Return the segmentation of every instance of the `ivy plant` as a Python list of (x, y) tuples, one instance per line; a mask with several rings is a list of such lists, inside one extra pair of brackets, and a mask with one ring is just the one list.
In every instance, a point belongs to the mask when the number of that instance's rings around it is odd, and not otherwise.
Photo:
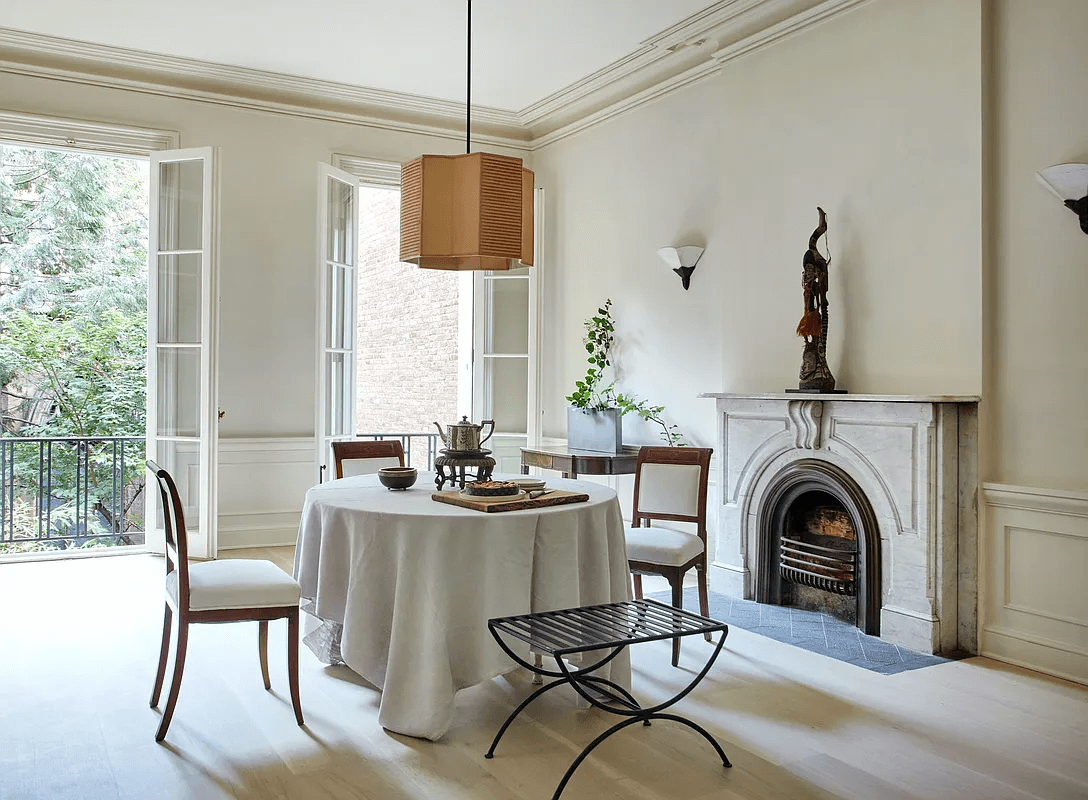
[(584, 378), (575, 382), (575, 390), (565, 398), (574, 407), (587, 411), (599, 411), (609, 409), (618, 409), (621, 416), (634, 412), (642, 419), (660, 426), (662, 439), (670, 446), (684, 446), (686, 442), (675, 424), (670, 425), (663, 417), (664, 406), (653, 405), (632, 395), (616, 391), (616, 380), (606, 381), (606, 370), (612, 366), (611, 351), (615, 338), (615, 323), (611, 315), (612, 300), (607, 299), (604, 306), (598, 308), (596, 313), (584, 322), (585, 332), (583, 341), (587, 354), (588, 367)]

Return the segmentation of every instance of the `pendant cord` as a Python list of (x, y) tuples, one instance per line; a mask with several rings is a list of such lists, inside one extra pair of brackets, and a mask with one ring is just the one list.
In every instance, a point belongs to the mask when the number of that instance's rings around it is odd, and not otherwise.
[(471, 153), (471, 24), (472, 0), (467, 0), (468, 8), (467, 19), (466, 74), (466, 154)]

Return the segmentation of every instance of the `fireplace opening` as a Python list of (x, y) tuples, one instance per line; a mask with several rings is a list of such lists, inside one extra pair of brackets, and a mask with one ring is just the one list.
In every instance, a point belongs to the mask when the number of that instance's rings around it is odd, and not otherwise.
[(853, 523), (845, 507), (826, 492), (812, 491), (798, 496), (786, 511), (779, 550), (780, 604), (825, 612), (851, 624), (857, 625), (857, 537)]
[(825, 612), (856, 626), (869, 635), (879, 635), (881, 588), (880, 530), (870, 503), (855, 481), (835, 465), (814, 458), (796, 461), (776, 475), (757, 512), (758, 538), (754, 599), (760, 602)]

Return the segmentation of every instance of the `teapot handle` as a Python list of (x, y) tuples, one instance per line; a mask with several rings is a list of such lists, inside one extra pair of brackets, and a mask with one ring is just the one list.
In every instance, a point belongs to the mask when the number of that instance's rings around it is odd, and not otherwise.
[(487, 435), (480, 439), (480, 446), (489, 439), (494, 432), (495, 424), (494, 420), (484, 420), (481, 424), (481, 431), (484, 426), (490, 426), (490, 430), (488, 431)]

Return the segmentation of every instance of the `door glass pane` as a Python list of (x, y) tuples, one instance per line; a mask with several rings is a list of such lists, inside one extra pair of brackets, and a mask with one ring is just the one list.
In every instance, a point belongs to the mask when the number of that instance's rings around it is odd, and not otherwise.
[(200, 254), (158, 256), (157, 295), (158, 341), (164, 343), (199, 343), (201, 320), (201, 280), (202, 258)]
[[(157, 441), (155, 447), (155, 460), (158, 465), (169, 472), (174, 480), (182, 503), (185, 523), (187, 531), (191, 536), (199, 530), (199, 507), (200, 495), (198, 475), (199, 471), (199, 447), (197, 442)], [(157, 485), (148, 473), (148, 488), (153, 487), (156, 494), (152, 496), (156, 503), (160, 503), (157, 494)], [(161, 518), (158, 522), (160, 529), (163, 525)], [(161, 506), (157, 510), (161, 517)]]
[(331, 178), (328, 182), (328, 225), (327, 238), (328, 246), (327, 259), (340, 263), (353, 263), (355, 229), (353, 196), (355, 187)]
[(487, 358), (485, 362), (484, 372), (485, 396), (485, 417), (495, 419), (495, 430), (504, 433), (525, 433), (527, 429), (528, 358)]
[(159, 251), (190, 250), (201, 250), (203, 237), (203, 179), (204, 163), (202, 159), (186, 161), (161, 163), (159, 177), (158, 226), (159, 230), (158, 247)]
[(157, 411), (157, 436), (187, 436), (196, 437), (200, 434), (198, 424), (200, 401), (200, 348), (177, 348), (161, 347), (158, 352), (156, 397)]
[(330, 264), (327, 268), (328, 272), (326, 284), (327, 288), (326, 299), (326, 347), (340, 349), (348, 347), (351, 341), (349, 326), (350, 309), (347, 294), (350, 288), (350, 274), (348, 268)]
[(489, 279), (492, 310), (489, 320), (485, 346), (487, 353), (505, 353), (528, 354), (528, 324), (529, 280), (519, 279)]
[(337, 436), (344, 435), (347, 429), (345, 407), (345, 353), (326, 353), (326, 385), (325, 389), (326, 405), (326, 433), (330, 436)]

